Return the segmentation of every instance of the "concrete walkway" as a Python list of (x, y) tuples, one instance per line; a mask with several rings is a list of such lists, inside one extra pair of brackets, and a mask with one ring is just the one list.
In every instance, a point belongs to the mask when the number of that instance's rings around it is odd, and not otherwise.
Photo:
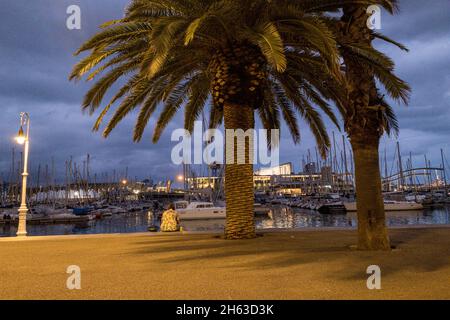
[[(0, 299), (7, 299), (450, 299), (450, 227), (395, 229), (390, 231), (391, 241), (398, 248), (390, 252), (362, 252), (353, 250), (349, 247), (356, 242), (355, 231), (346, 230), (269, 232), (256, 239), (247, 241), (225, 241), (212, 234), (138, 234), (34, 237), (24, 240), (14, 238), (0, 239)], [(67, 268), (72, 264), (81, 268), (81, 290), (70, 290), (66, 288)], [(368, 290), (366, 285), (368, 265), (378, 265), (381, 269), (381, 290)]]

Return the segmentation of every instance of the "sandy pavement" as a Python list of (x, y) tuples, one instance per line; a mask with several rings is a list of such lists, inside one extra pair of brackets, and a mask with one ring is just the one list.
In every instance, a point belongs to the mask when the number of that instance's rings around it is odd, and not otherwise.
[[(390, 252), (363, 252), (350, 249), (356, 241), (356, 232), (349, 230), (270, 232), (254, 240), (240, 241), (226, 241), (210, 234), (176, 234), (166, 235), (142, 234), (36, 237), (22, 241), (15, 239), (0, 239), (0, 299), (450, 299), (450, 227), (445, 227), (390, 230), (391, 242), (398, 248)], [(81, 268), (81, 290), (70, 290), (66, 288), (67, 268), (72, 264)], [(368, 290), (366, 268), (370, 265), (378, 265), (381, 269), (381, 290)]]

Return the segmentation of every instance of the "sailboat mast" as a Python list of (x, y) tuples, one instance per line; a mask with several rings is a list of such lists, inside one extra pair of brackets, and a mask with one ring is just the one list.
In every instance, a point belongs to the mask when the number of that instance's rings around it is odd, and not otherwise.
[(444, 156), (443, 149), (441, 149), (441, 156), (443, 172), (444, 189), (445, 193), (445, 197), (447, 197), (448, 196), (447, 185), (446, 173), (445, 166)]
[(403, 168), (401, 154), (400, 149), (400, 145), (398, 141), (397, 142), (397, 146), (398, 158), (398, 162), (400, 174), (400, 189), (403, 189), (404, 185), (404, 181)]
[(388, 179), (388, 173), (387, 158), (387, 154), (386, 147), (385, 145), (384, 152), (384, 162), (385, 180), (385, 184), (387, 184), (386, 189), (387, 192), (390, 192), (390, 181)]
[(345, 180), (345, 187), (349, 186), (348, 185), (348, 171), (347, 158), (346, 147), (345, 138), (343, 134), (342, 137), (343, 148), (344, 158), (344, 162)]
[(337, 171), (337, 160), (336, 145), (335, 134), (333, 130), (332, 134), (333, 138), (333, 149), (334, 149), (332, 158), (332, 165), (331, 163), (332, 168), (332, 172), (333, 187), (333, 191), (336, 192), (334, 180), (335, 182), (335, 179), (333, 177), (336, 177)]

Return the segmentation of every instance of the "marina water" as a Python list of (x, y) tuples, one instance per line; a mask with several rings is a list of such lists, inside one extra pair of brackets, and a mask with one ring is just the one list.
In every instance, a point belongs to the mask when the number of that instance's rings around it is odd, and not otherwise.
[[(149, 224), (147, 212), (134, 212), (136, 213), (115, 215), (99, 220), (94, 220), (81, 223), (71, 224), (52, 224), (36, 225), (30, 224), (27, 226), (28, 236), (51, 235), (92, 234), (125, 233), (147, 232)], [(256, 217), (256, 224), (258, 229), (291, 229), (314, 228), (355, 228), (357, 225), (356, 213), (338, 214), (328, 215), (313, 211), (302, 209), (292, 209), (285, 207), (272, 207), (273, 219), (262, 217)], [(438, 208), (415, 211), (393, 212), (386, 212), (388, 226), (392, 227), (405, 226), (434, 225), (446, 225), (450, 224), (450, 206)], [(183, 229), (187, 231), (221, 231), (224, 226), (225, 220), (209, 220), (205, 221), (191, 221), (183, 223)], [(0, 224), (0, 237), (6, 237), (15, 236), (17, 230), (15, 225), (8, 225)]]

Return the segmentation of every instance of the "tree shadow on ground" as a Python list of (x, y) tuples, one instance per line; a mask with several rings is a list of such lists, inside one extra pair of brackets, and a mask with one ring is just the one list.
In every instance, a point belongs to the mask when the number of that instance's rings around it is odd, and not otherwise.
[[(134, 243), (137, 247), (136, 251), (129, 253), (147, 255), (151, 259), (156, 259), (163, 264), (180, 264), (191, 262), (221, 262), (216, 268), (237, 268), (241, 270), (252, 270), (284, 268), (309, 264), (316, 268), (318, 264), (333, 266), (328, 273), (330, 277), (345, 279), (360, 279), (362, 273), (369, 265), (374, 264), (382, 266), (384, 275), (392, 274), (408, 270), (419, 272), (429, 272), (438, 270), (450, 265), (449, 256), (449, 228), (439, 229), (426, 229), (415, 229), (391, 230), (391, 241), (398, 249), (388, 252), (369, 252), (353, 250), (349, 247), (356, 242), (356, 233), (352, 231), (296, 232), (266, 234), (262, 237), (250, 240), (239, 240), (229, 241), (207, 235), (172, 235), (168, 237), (164, 236)], [(344, 272), (339, 272), (338, 268)]]

